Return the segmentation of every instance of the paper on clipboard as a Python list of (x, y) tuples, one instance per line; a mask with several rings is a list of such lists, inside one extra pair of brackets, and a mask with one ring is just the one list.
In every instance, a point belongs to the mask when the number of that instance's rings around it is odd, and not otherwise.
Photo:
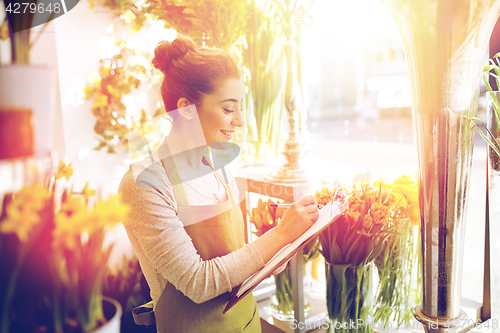
[(294, 255), (310, 241), (322, 231), (331, 223), (335, 221), (338, 217), (348, 209), (348, 198), (344, 192), (339, 192), (334, 200), (325, 205), (319, 212), (319, 216), (317, 220), (313, 225), (294, 241), (286, 246), (271, 259), (262, 269), (258, 271), (248, 279), (242, 283), (239, 288), (233, 292), (231, 299), (224, 310), (224, 314), (241, 299), (252, 290), (263, 280), (269, 276), (279, 267)]

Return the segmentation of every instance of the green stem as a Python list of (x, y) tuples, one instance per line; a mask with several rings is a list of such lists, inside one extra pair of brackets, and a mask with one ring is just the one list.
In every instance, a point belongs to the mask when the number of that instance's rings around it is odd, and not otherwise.
[(4, 297), (2, 310), (0, 333), (8, 333), (10, 326), (10, 307), (14, 294), (16, 287), (17, 281), (24, 259), (18, 260), (7, 285), (6, 293)]

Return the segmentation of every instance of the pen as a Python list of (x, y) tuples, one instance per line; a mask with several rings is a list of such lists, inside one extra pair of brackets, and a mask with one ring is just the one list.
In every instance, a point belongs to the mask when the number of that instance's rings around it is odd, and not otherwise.
[[(279, 204), (274, 203), (269, 205), (274, 208), (288, 208), (293, 204), (287, 203), (277, 203)], [(324, 207), (324, 205), (320, 204), (319, 204), (316, 206), (320, 209)]]

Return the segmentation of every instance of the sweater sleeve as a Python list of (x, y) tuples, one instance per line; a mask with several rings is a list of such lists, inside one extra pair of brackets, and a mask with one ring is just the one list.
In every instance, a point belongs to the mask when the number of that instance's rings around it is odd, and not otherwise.
[(158, 272), (186, 296), (197, 303), (202, 303), (231, 290), (265, 265), (259, 252), (253, 243), (249, 243), (240, 249), (224, 256), (205, 261), (201, 258), (176, 214), (176, 204), (173, 189), (167, 177), (163, 177), (157, 165), (154, 164), (140, 173), (138, 177), (134, 177), (131, 167), (120, 184), (120, 191), (123, 202), (130, 204), (132, 208), (131, 213), (125, 225), (128, 233), (133, 233), (141, 250), (157, 272)]

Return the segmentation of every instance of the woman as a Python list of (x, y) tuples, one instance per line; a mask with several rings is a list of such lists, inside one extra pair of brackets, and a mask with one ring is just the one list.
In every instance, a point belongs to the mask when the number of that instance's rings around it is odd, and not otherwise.
[(251, 243), (244, 245), (244, 227), (242, 215), (236, 200), (237, 189), (233, 177), (227, 172), (228, 184), (218, 170), (213, 170), (211, 158), (205, 155), (206, 147), (219, 143), (228, 143), (237, 128), (245, 125), (240, 107), (243, 96), (241, 73), (234, 58), (227, 52), (219, 49), (199, 47), (187, 36), (179, 34), (173, 42), (162, 41), (155, 50), (153, 65), (165, 74), (161, 89), (163, 102), (173, 121), (172, 130), (154, 156), (132, 165), (119, 186), (123, 201), (132, 205), (132, 212), (125, 226), (151, 290), (158, 332), (260, 332), (260, 321), (256, 302), (252, 295), (248, 295), (223, 316), (223, 310), (233, 289), (258, 270), (284, 246), (292, 241), (309, 228), (318, 216), (318, 209), (313, 196), (307, 196), (294, 203), (285, 213), (279, 225)]

